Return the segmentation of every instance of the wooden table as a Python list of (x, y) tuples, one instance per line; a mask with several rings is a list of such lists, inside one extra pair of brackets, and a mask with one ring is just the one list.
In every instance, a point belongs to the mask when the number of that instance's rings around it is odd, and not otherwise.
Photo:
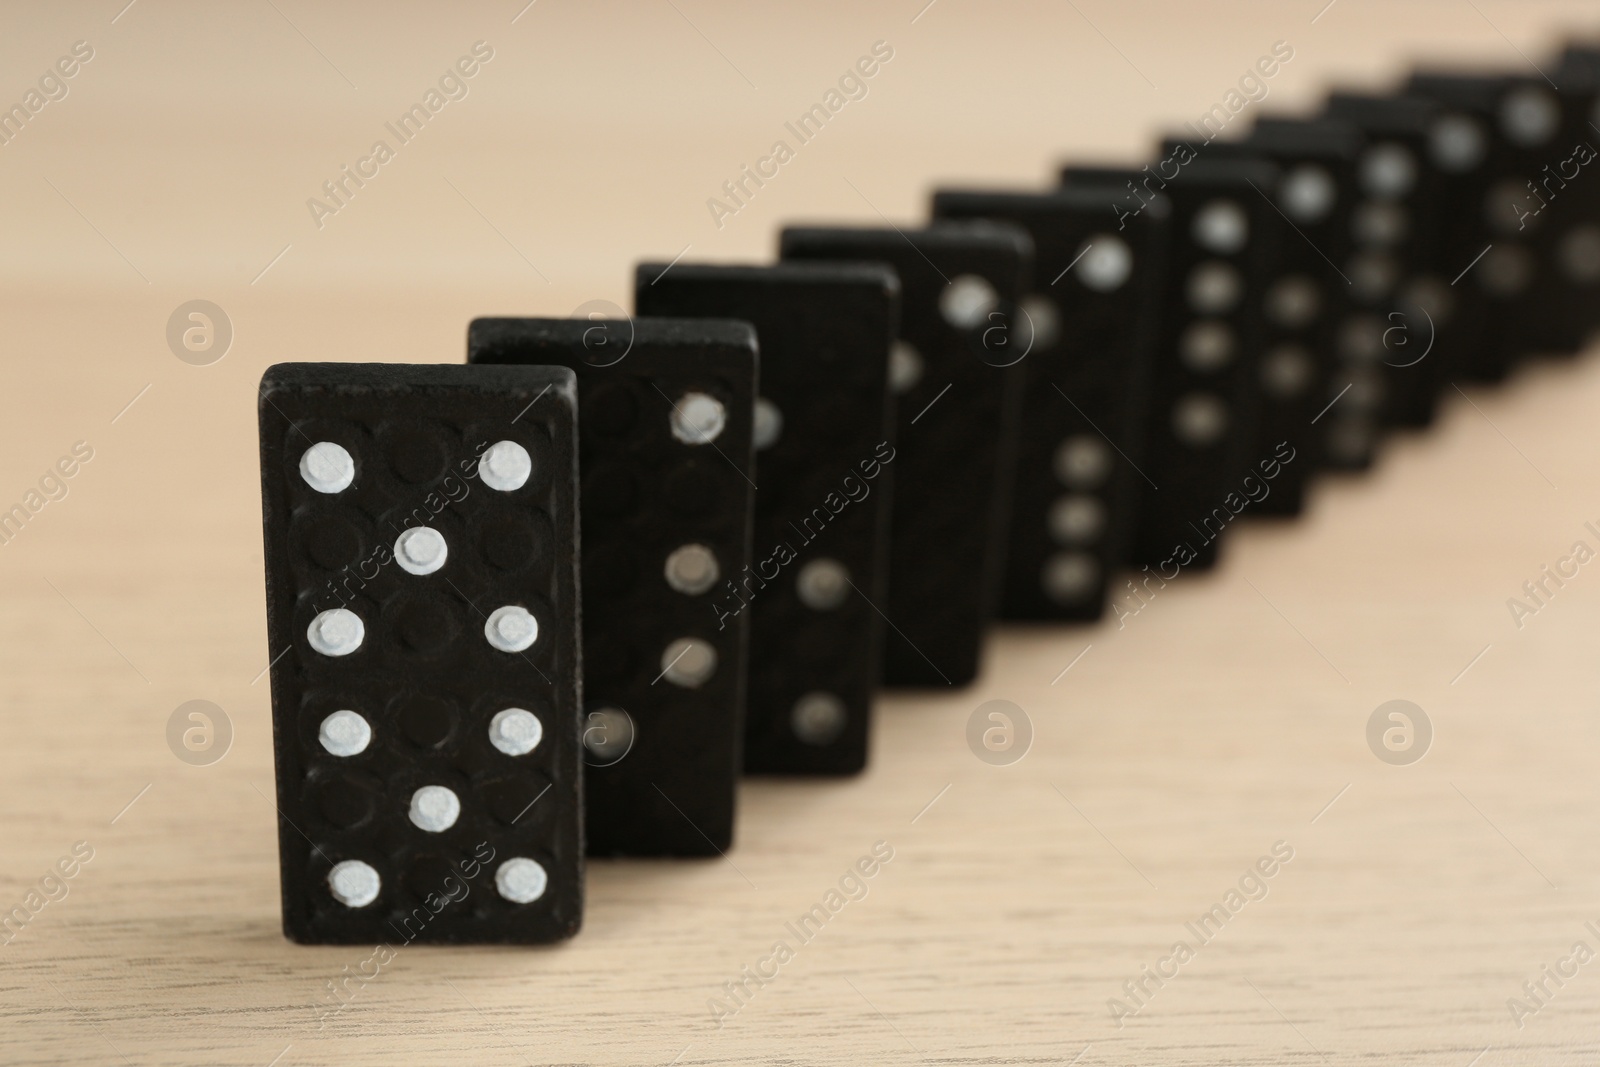
[[(746, 782), (736, 847), (724, 862), (595, 862), (583, 934), (550, 950), (406, 948), (335, 1004), (329, 984), (362, 970), (370, 949), (293, 947), (279, 930), (252, 386), (270, 362), (305, 359), (460, 361), (467, 320), (483, 313), (566, 313), (590, 298), (622, 303), (637, 258), (768, 256), (784, 219), (917, 217), (935, 179), (1037, 184), (1064, 158), (1132, 157), (1166, 124), (1205, 112), (1277, 40), (1294, 48), (1258, 111), (1312, 102), (1332, 80), (1381, 85), (1422, 54), (1518, 66), (1593, 10), (1582, 3), (1146, 3), (733, 5), (703, 1), (326, 10), (298, 1), (221, 7), (119, 1), (22, 17), (0, 43), (1, 93), (20, 97), (81, 39), (95, 54), (0, 152), (5, 390), (0, 395), (0, 511), (27, 499), (60, 460), (73, 471), (0, 551), (0, 683), (6, 755), (0, 802), (0, 906), (37, 912), (0, 950), (0, 1062), (26, 1064), (1186, 1064), (1395, 1063), (1456, 1067), (1596, 1062), (1600, 962), (1573, 959), (1600, 950), (1598, 562), (1584, 566), (1518, 626), (1507, 602), (1600, 526), (1600, 366), (1590, 357), (1530, 367), (1504, 388), (1453, 393), (1431, 432), (1395, 440), (1371, 476), (1323, 481), (1299, 522), (1242, 522), (1215, 574), (1182, 576), (1122, 625), (999, 629), (980, 684), (963, 692), (882, 698), (870, 772), (846, 782)], [(706, 203), (881, 39), (895, 54), (823, 131), (718, 227)], [(479, 40), (494, 51), (452, 100), (332, 213), (306, 206)], [(979, 761), (964, 739), (973, 709), (992, 699), (1020, 706), (1036, 734), (1024, 759), (1003, 767)], [(190, 366), (168, 349), (168, 316), (197, 297), (225, 308), (234, 338), (220, 362)], [(1391, 766), (1368, 748), (1369, 717), (1396, 698), (1423, 708), (1434, 737), (1420, 762)], [(168, 748), (168, 718), (190, 699), (222, 707), (233, 736), (223, 759), (191, 766)], [(875, 847), (893, 857), (807, 941), (789, 929)]]

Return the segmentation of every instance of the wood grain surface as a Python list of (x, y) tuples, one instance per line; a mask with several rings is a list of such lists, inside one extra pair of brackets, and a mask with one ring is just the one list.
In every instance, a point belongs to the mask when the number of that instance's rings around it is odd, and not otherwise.
[[(1600, 908), (1598, 563), (1586, 563), (1518, 620), (1507, 604), (1581, 542), (1600, 550), (1600, 360), (1531, 364), (1502, 389), (1452, 391), (1434, 429), (1394, 440), (1371, 476), (1322, 480), (1300, 521), (1240, 520), (1216, 573), (1180, 576), (1118, 625), (998, 629), (977, 687), (880, 700), (871, 770), (851, 781), (747, 781), (735, 847), (723, 861), (592, 863), (585, 930), (573, 942), (544, 950), (295, 947), (279, 931), (253, 387), (266, 365), (290, 359), (461, 361), (467, 320), (488, 313), (565, 314), (589, 299), (621, 303), (636, 259), (765, 257), (781, 220), (919, 218), (937, 180), (1041, 184), (1062, 159), (1133, 158), (1164, 125), (1204, 112), (1277, 40), (1295, 49), (1258, 111), (1307, 105), (1332, 83), (1383, 85), (1424, 56), (1527, 69), (1594, 5), (1478, 0), (988, 4), (959, 0), (789, 5), (667, 0), (321, 7), (298, 0), (210, 5), (99, 0), (74, 6), (10, 5), (0, 45), (0, 103), (22, 97), (82, 40), (94, 54), (0, 151), (1, 511), (39, 492), (37, 513), (0, 548), (0, 908), (33, 916), (0, 940), (0, 1062), (23, 1064), (1408, 1064), (1447, 1067), (1595, 1063), (1600, 1051)], [(866, 89), (719, 227), (706, 203), (880, 40), (894, 49)], [(494, 54), (334, 212), (307, 207), (480, 40)], [(192, 298), (221, 305), (234, 335), (221, 361), (191, 366), (168, 349), (168, 316)], [(1017, 704), (1034, 732), (1025, 757), (1001, 767), (978, 760), (965, 739), (973, 711), (990, 699)], [(190, 699), (218, 704), (233, 732), (223, 758), (193, 766), (168, 748), (168, 719)], [(1367, 744), (1374, 709), (1411, 700), (1431, 722), (1431, 748), (1412, 765), (1385, 764)], [(805, 938), (791, 925), (820, 905), (828, 921)], [(844, 879), (876, 847), (872, 878)]]

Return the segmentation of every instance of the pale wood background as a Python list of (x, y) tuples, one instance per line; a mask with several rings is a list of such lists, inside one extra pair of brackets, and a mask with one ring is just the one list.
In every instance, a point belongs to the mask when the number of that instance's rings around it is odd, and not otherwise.
[[(1599, 922), (1597, 563), (1517, 630), (1505, 602), (1600, 519), (1600, 364), (1533, 366), (1504, 389), (1453, 396), (1432, 433), (1395, 442), (1372, 477), (1322, 483), (1302, 521), (1243, 525), (1217, 574), (1183, 577), (1128, 625), (997, 632), (981, 684), (962, 693), (881, 700), (871, 772), (852, 782), (748, 782), (728, 863), (594, 863), (582, 936), (553, 950), (410, 948), (321, 1030), (313, 1005), (364, 949), (292, 947), (279, 932), (263, 618), (252, 385), (269, 362), (291, 359), (458, 361), (474, 314), (564, 313), (592, 297), (621, 302), (636, 258), (767, 256), (783, 219), (915, 217), (935, 179), (1042, 182), (1063, 157), (1137, 154), (1162, 123), (1200, 113), (1279, 38), (1296, 48), (1267, 104), (1310, 101), (1334, 78), (1381, 85), (1417, 56), (1472, 57), (1515, 68), (1594, 10), (1587, 3), (1427, 2), (1312, 2), (987, 4), (779, 4), (541, 2), (323, 10), (302, 0), (210, 5), (99, 0), (91, 6), (6, 8), (0, 101), (16, 98), (79, 38), (97, 55), (0, 157), (1, 505), (8, 507), (80, 439), (95, 457), (0, 555), (0, 695), (6, 769), (0, 789), (0, 910), (9, 909), (80, 839), (95, 857), (0, 955), (0, 1062), (38, 1064), (722, 1064), (989, 1063), (1174, 1064), (1398, 1063), (1454, 1067), (1593, 1062), (1600, 1053), (1600, 962), (1591, 962), (1519, 1030), (1505, 1002)], [(880, 38), (897, 51), (870, 88), (723, 229), (714, 228), (703, 202)], [(497, 50), (472, 87), (320, 231), (303, 203), (479, 38)], [(879, 839), (896, 859), (736, 1017), (716, 1029), (706, 1004)], [(1296, 858), (1134, 1018), (1118, 1029), (1105, 1006), (1279, 839)], [(180, 364), (163, 341), (171, 309), (196, 296), (225, 306), (237, 333), (227, 358), (209, 368)], [(1033, 750), (1009, 768), (981, 764), (964, 745), (966, 717), (987, 698), (1016, 701), (1036, 724)], [(1393, 697), (1420, 703), (1437, 729), (1429, 755), (1409, 768), (1380, 764), (1363, 738), (1369, 713)], [(191, 768), (168, 752), (163, 728), (176, 705), (199, 697), (223, 706), (237, 735), (220, 763)]]

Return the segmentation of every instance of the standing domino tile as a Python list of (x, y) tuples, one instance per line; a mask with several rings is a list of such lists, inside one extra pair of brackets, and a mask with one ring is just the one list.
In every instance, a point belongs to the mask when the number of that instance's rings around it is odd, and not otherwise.
[(1104, 614), (1111, 575), (1126, 561), (1141, 495), (1150, 488), (1136, 467), (1158, 311), (1165, 216), (1161, 210), (1147, 210), (1119, 229), (1108, 216), (1106, 196), (1094, 191), (1064, 190), (1036, 193), (951, 190), (937, 192), (932, 202), (935, 219), (997, 219), (1025, 227), (1035, 243), (1033, 287), (1021, 300), (1021, 343), (1030, 349), (1017, 368), (1025, 380), (1000, 615), (1005, 618), (1092, 621)]
[(581, 665), (578, 626), (576, 385), (570, 369), (550, 367), (483, 368), (340, 363), (274, 365), (262, 378), (259, 407), (268, 620), (285, 933), (303, 943), (546, 942), (572, 936), (581, 923), (584, 867), (578, 725)]
[(1383, 340), (1397, 275), (1387, 248), (1353, 257), (1352, 220), (1356, 200), (1354, 167), (1362, 136), (1355, 128), (1332, 122), (1263, 117), (1243, 141), (1211, 141), (1202, 150), (1209, 159), (1263, 159), (1277, 168), (1277, 182), (1258, 191), (1277, 211), (1267, 222), (1278, 227), (1267, 270), (1270, 279), (1254, 312), (1261, 329), (1260, 385), (1262, 398), (1251, 454), (1270, 456), (1279, 442), (1289, 442), (1297, 457), (1283, 468), (1256, 507), (1264, 514), (1297, 515), (1315, 470), (1331, 452), (1335, 466), (1350, 466), (1352, 454), (1366, 462), (1376, 440), (1377, 404), (1386, 389)]
[(1557, 215), (1520, 217), (1520, 206), (1536, 202), (1527, 184), (1539, 178), (1541, 164), (1560, 161), (1585, 131), (1590, 116), (1538, 78), (1424, 70), (1411, 75), (1405, 91), (1437, 102), (1442, 110), (1430, 134), (1430, 158), (1451, 179), (1444, 183), (1448, 224), (1441, 231), (1443, 249), (1462, 273), (1455, 285), (1477, 342), (1461, 369), (1468, 378), (1499, 382), (1523, 353), (1568, 347), (1561, 321), (1545, 312), (1551, 292), (1559, 292), (1553, 253), (1540, 234), (1557, 228)]
[[(1430, 90), (1408, 85), (1399, 98), (1419, 101), (1427, 108), (1425, 150), (1418, 156), (1398, 137), (1386, 138), (1364, 154), (1361, 169), (1364, 191), (1370, 196), (1392, 199), (1407, 195), (1424, 196), (1424, 185), (1432, 184), (1432, 210), (1439, 220), (1431, 256), (1437, 273), (1450, 282), (1450, 315), (1438, 341), (1447, 362), (1447, 373), (1456, 381), (1495, 379), (1492, 336), (1487, 324), (1489, 304), (1476, 273), (1492, 248), (1481, 210), (1488, 191), (1493, 129), (1482, 117), (1488, 94), (1483, 84), (1472, 85), (1470, 81), (1451, 85), (1437, 80)], [(1501, 261), (1492, 289), (1515, 273), (1504, 269), (1516, 256)]]
[(786, 774), (857, 773), (866, 765), (871, 700), (879, 679), (884, 627), (873, 603), (882, 604), (889, 515), (889, 482), (896, 455), (888, 389), (890, 353), (898, 323), (899, 282), (888, 267), (860, 264), (785, 263), (772, 266), (720, 266), (644, 264), (636, 270), (635, 307), (641, 315), (723, 316), (754, 324), (761, 343), (761, 391), (755, 407), (756, 489), (752, 567), (719, 586), (714, 595), (723, 616), (750, 613), (750, 670), (745, 727), (745, 772)]
[(1525, 242), (1534, 271), (1512, 357), (1535, 353), (1573, 355), (1583, 348), (1591, 328), (1596, 258), (1600, 256), (1595, 227), (1596, 183), (1588, 180), (1600, 154), (1600, 98), (1595, 67), (1580, 63), (1566, 64), (1556, 90), (1540, 77), (1507, 77), (1495, 109), (1495, 127), (1507, 145), (1506, 172), (1492, 185), (1484, 212), (1494, 231)]
[[(1184, 144), (1157, 163), (1143, 169), (1068, 166), (1061, 174), (1065, 187), (1101, 191), (1111, 216), (1123, 221), (1171, 203), (1158, 340), (1155, 349), (1141, 466), (1156, 487), (1144, 496), (1133, 544), (1133, 562), (1176, 573), (1173, 568), (1207, 568), (1216, 562), (1220, 538), (1234, 517), (1249, 506), (1244, 478), (1257, 474), (1258, 465), (1295, 462), (1292, 445), (1257, 455), (1255, 433), (1261, 400), (1260, 369), (1262, 326), (1257, 312), (1270, 281), (1266, 274), (1283, 221), (1258, 190), (1274, 187), (1278, 169), (1263, 161), (1208, 158), (1205, 143)], [(1221, 337), (1227, 337), (1228, 359), (1214, 358)]]
[[(1451, 222), (1441, 210), (1449, 177), (1430, 158), (1430, 133), (1441, 114), (1438, 104), (1419, 98), (1338, 91), (1330, 94), (1323, 116), (1359, 129), (1364, 139), (1355, 160), (1353, 190), (1356, 200), (1350, 219), (1353, 253), (1344, 270), (1366, 290), (1371, 282), (1390, 278), (1392, 295), (1381, 306), (1369, 298), (1339, 330), (1339, 362), (1333, 388), (1352, 387), (1326, 416), (1329, 465), (1352, 469), (1368, 466), (1381, 422), (1404, 426), (1424, 426), (1431, 421), (1437, 398), (1459, 368), (1452, 361), (1476, 342), (1462, 335), (1461, 292), (1449, 283), (1461, 270), (1441, 254), (1440, 231)], [(1380, 393), (1368, 393), (1365, 352), (1382, 350)]]
[(1533, 266), (1533, 277), (1522, 305), (1523, 317), (1510, 354), (1512, 359), (1531, 354), (1573, 355), (1583, 348), (1591, 328), (1594, 274), (1595, 183), (1588, 181), (1600, 155), (1600, 102), (1593, 70), (1576, 70), (1554, 90), (1540, 77), (1508, 76), (1494, 110), (1498, 135), (1507, 143), (1506, 170), (1491, 188), (1484, 212), (1493, 230), (1525, 244)]
[[(1558, 193), (1566, 202), (1563, 226), (1554, 244), (1560, 320), (1571, 325), (1568, 339), (1578, 338), (1580, 348), (1594, 340), (1594, 331), (1600, 328), (1600, 181), (1590, 181), (1600, 159), (1578, 151), (1574, 145), (1570, 152), (1557, 152), (1560, 157), (1553, 168), (1546, 164), (1534, 181), (1543, 186), (1550, 168), (1569, 183)], [(1559, 66), (1553, 77), (1566, 93), (1584, 93), (1591, 102), (1582, 143), (1592, 152), (1600, 152), (1600, 44), (1569, 44), (1561, 53)], [(1575, 167), (1585, 178), (1572, 174)]]
[(999, 602), (1022, 381), (1015, 364), (1026, 353), (1013, 320), (1016, 305), (1029, 275), (1032, 247), (1026, 231), (1003, 223), (946, 223), (920, 229), (786, 228), (781, 235), (781, 254), (785, 260), (867, 261), (888, 264), (899, 274), (903, 299), (900, 340), (891, 368), (896, 436), (887, 600), (878, 604), (894, 632), (885, 636), (884, 683), (889, 686), (965, 685), (977, 676), (984, 632)]
[(744, 709), (749, 613), (719, 613), (719, 594), (748, 571), (753, 484), (752, 423), (756, 384), (756, 337), (749, 325), (725, 321), (642, 319), (606, 321), (487, 318), (471, 323), (467, 355), (472, 364), (552, 364), (570, 367), (578, 376), (581, 469), (586, 713), (583, 733), (588, 839), (590, 855), (677, 856), (715, 855), (731, 846)]

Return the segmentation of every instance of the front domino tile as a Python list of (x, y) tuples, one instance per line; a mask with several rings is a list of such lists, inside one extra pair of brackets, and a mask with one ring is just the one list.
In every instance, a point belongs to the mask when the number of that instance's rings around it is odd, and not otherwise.
[(304, 363), (272, 366), (261, 379), (259, 409), (267, 601), (284, 929), (291, 940), (317, 944), (540, 943), (571, 937), (581, 925), (584, 868), (579, 725), (581, 659), (578, 627), (576, 386), (566, 368)]
[(718, 316), (750, 322), (761, 343), (761, 386), (755, 421), (757, 460), (752, 567), (717, 591), (721, 615), (750, 614), (750, 670), (745, 727), (745, 772), (766, 774), (843, 774), (860, 772), (867, 762), (871, 703), (880, 675), (883, 623), (873, 603), (882, 604), (889, 515), (889, 485), (896, 462), (889, 389), (890, 354), (898, 323), (899, 283), (894, 273), (882, 265), (799, 263), (756, 266), (644, 263), (636, 270), (635, 309), (643, 315)]
[(749, 565), (753, 490), (752, 426), (757, 366), (756, 334), (748, 324), (706, 320), (570, 320), (485, 318), (470, 324), (467, 356), (472, 364), (552, 364), (570, 367), (578, 375), (585, 647), (585, 798), (590, 855), (715, 856), (732, 846), (745, 700), (749, 612), (730, 617), (718, 612), (719, 593)]
[(931, 213), (938, 219), (994, 219), (1020, 225), (1030, 233), (1036, 251), (1032, 288), (1019, 304), (1025, 313), (1022, 344), (1032, 344), (1018, 367), (1025, 381), (1000, 615), (1008, 619), (1094, 621), (1104, 614), (1111, 574), (1126, 562), (1141, 496), (1151, 488), (1137, 468), (1150, 364), (1155, 339), (1166, 220), (1161, 210), (1144, 211), (1119, 230), (1108, 217), (1106, 196), (1095, 191), (1057, 190), (1040, 193), (950, 189), (935, 193)]
[(884, 684), (900, 688), (966, 685), (978, 674), (984, 633), (998, 606), (1023, 379), (1016, 364), (1025, 351), (1012, 318), (1031, 269), (1032, 245), (1025, 230), (1006, 224), (941, 222), (919, 229), (790, 227), (781, 233), (782, 259), (872, 262), (890, 265), (901, 279), (902, 309), (895, 397), (896, 452), (886, 601), (878, 604), (891, 628), (884, 641)]
[[(1257, 475), (1258, 466), (1298, 461), (1291, 450), (1258, 454), (1255, 433), (1262, 396), (1260, 381), (1262, 322), (1257, 312), (1271, 279), (1266, 275), (1284, 221), (1257, 190), (1275, 186), (1278, 168), (1262, 161), (1211, 159), (1192, 146), (1144, 169), (1070, 166), (1062, 170), (1063, 187), (1101, 191), (1111, 216), (1126, 219), (1170, 202), (1172, 215), (1167, 232), (1159, 337), (1156, 343), (1141, 466), (1157, 488), (1145, 494), (1134, 539), (1132, 562), (1159, 568), (1209, 568), (1217, 561), (1219, 542), (1229, 523), (1247, 508), (1245, 477)], [(1233, 339), (1233, 355), (1220, 362), (1198, 335), (1223, 329)]]

